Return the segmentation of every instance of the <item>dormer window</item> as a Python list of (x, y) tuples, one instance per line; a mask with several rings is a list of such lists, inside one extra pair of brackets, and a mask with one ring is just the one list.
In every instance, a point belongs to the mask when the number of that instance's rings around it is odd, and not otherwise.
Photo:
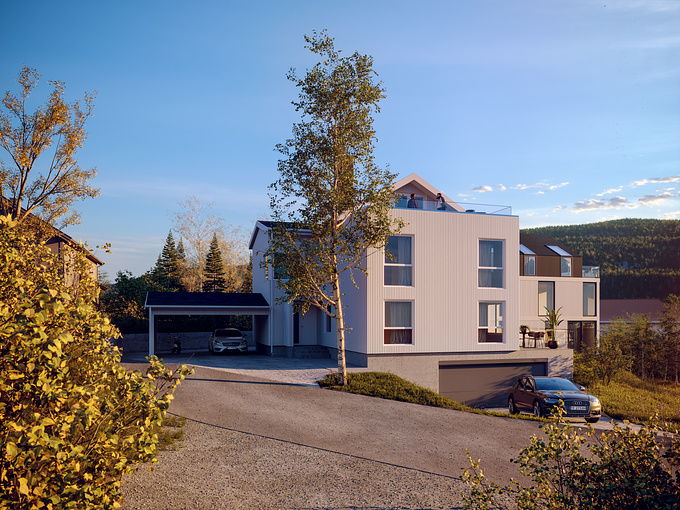
[(557, 254), (561, 256), (561, 276), (572, 276), (572, 255), (567, 252), (561, 248), (557, 246), (551, 245), (547, 245), (548, 248)]
[(520, 244), (520, 252), (523, 256), (523, 261), (524, 273), (522, 273), (526, 276), (536, 276), (536, 256), (534, 252), (522, 244)]

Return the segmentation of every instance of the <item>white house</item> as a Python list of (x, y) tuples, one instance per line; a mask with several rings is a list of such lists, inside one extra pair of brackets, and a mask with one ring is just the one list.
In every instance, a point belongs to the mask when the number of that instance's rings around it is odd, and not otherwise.
[[(343, 281), (346, 325), (350, 328), (346, 338), (347, 363), (377, 371), (391, 372), (462, 402), (488, 406), (505, 405), (507, 390), (516, 377), (527, 374), (572, 376), (572, 351), (566, 343), (557, 349), (521, 348), (519, 330), (522, 318), (537, 330), (540, 326), (536, 298), (523, 290), (533, 285), (521, 276), (519, 220), (507, 207), (479, 206), (467, 209), (446, 197), (446, 210), (437, 210), (435, 199), (438, 190), (415, 173), (395, 183), (394, 190), (401, 198), (391, 213), (407, 224), (399, 235), (390, 238), (387, 248), (395, 258), (386, 257), (385, 251), (373, 250), (365, 260), (368, 276), (354, 273), (357, 287), (349, 280)], [(272, 227), (271, 222), (261, 221), (255, 225), (250, 244), (253, 255), (253, 292), (262, 294), (271, 306), (269, 316), (255, 324), (253, 334), (259, 350), (275, 355), (293, 355), (297, 349), (322, 348), (335, 358), (336, 340), (334, 324), (321, 310), (312, 309), (303, 316), (293, 313), (292, 303), (276, 304), (281, 293), (277, 286), (275, 268), (261, 265)], [(524, 313), (520, 294), (532, 308), (534, 317)], [(415, 194), (416, 209), (408, 206), (410, 194)]]

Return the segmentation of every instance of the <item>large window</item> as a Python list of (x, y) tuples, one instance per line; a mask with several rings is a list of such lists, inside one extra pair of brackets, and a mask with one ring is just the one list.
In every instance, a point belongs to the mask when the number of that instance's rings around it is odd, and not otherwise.
[(583, 282), (583, 316), (594, 316), (597, 314), (596, 305), (596, 283), (592, 282)]
[(478, 340), (481, 343), (503, 343), (503, 303), (499, 302), (481, 302), (479, 305), (479, 317)]
[(412, 311), (412, 302), (408, 301), (387, 301), (385, 304), (385, 317), (384, 344), (413, 344)]
[(542, 316), (547, 315), (546, 307), (549, 312), (555, 309), (555, 303), (554, 282), (538, 282), (538, 301), (539, 307), (538, 314)]
[(488, 287), (503, 288), (503, 242), (499, 240), (479, 240), (479, 258), (478, 281), (479, 287)]
[(412, 238), (407, 236), (389, 236), (385, 251), (384, 274), (384, 285), (412, 286)]
[(523, 260), (524, 270), (523, 275), (528, 276), (534, 276), (536, 273), (536, 256), (533, 251), (522, 244), (520, 244), (520, 252), (523, 256)]

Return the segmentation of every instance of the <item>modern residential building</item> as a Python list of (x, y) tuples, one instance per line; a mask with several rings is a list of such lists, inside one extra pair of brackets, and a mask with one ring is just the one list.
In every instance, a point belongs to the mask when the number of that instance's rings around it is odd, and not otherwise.
[(545, 325), (549, 310), (557, 310), (562, 323), (556, 330), (556, 341), (561, 345), (578, 351), (585, 347), (594, 347), (599, 331), (599, 268), (582, 265), (582, 257), (563, 244), (546, 235), (520, 233), (520, 323), (528, 327), (529, 345), (536, 341), (540, 346), (546, 342)]
[[(508, 388), (516, 377), (527, 374), (572, 376), (572, 347), (582, 340), (564, 341), (555, 349), (521, 347), (520, 324), (526, 324), (534, 331), (545, 330), (539, 304), (544, 303), (559, 307), (571, 330), (583, 337), (591, 318), (597, 324), (598, 278), (582, 278), (580, 258), (558, 243), (549, 242), (564, 252), (545, 253), (535, 243), (528, 241), (523, 250), (533, 247), (537, 272), (528, 275), (522, 268), (526, 261), (520, 245), (519, 220), (507, 207), (482, 206), (464, 207), (444, 195), (446, 203), (443, 209), (436, 201), (438, 190), (415, 173), (396, 182), (394, 190), (401, 198), (390, 213), (407, 224), (400, 234), (390, 238), (387, 247), (390, 257), (383, 250), (370, 252), (365, 261), (368, 276), (354, 272), (356, 287), (348, 278), (342, 282), (347, 326), (346, 353), (348, 363), (378, 371), (391, 372), (457, 400), (474, 405), (504, 406)], [(261, 221), (255, 225), (250, 242), (253, 258), (253, 292), (262, 294), (270, 306), (270, 313), (254, 323), (254, 337), (260, 350), (275, 355), (291, 355), (298, 349), (313, 346), (324, 348), (335, 358), (336, 342), (335, 325), (322, 310), (312, 309), (303, 316), (295, 313), (292, 303), (277, 303), (282, 294), (277, 285), (276, 269), (262, 260), (272, 231), (271, 222)], [(570, 260), (570, 274), (562, 270), (562, 258)], [(553, 285), (552, 298), (547, 297), (550, 281)], [(582, 297), (589, 292), (586, 311)], [(587, 284), (595, 283), (594, 295)]]

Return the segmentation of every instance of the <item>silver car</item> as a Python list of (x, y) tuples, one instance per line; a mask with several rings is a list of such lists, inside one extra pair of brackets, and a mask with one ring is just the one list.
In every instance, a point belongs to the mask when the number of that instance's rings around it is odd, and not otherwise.
[(230, 351), (243, 352), (248, 352), (248, 346), (247, 341), (242, 333), (238, 329), (232, 328), (227, 328), (223, 329), (216, 329), (211, 335), (209, 339), (208, 348), (209, 352), (213, 354)]

